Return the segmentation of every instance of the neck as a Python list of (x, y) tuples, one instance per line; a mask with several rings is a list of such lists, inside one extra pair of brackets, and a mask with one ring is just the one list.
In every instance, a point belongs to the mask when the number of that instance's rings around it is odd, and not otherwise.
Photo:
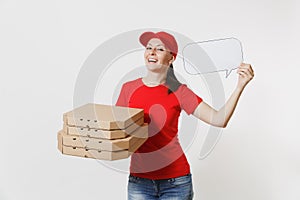
[(147, 85), (159, 85), (166, 82), (166, 77), (167, 73), (157, 73), (149, 71), (148, 71), (147, 75), (144, 77), (143, 78), (143, 82)]

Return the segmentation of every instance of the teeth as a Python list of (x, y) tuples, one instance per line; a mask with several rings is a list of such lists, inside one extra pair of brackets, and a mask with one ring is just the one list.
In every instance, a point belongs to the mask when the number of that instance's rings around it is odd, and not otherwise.
[(148, 61), (151, 62), (157, 62), (157, 60), (155, 59), (149, 58)]

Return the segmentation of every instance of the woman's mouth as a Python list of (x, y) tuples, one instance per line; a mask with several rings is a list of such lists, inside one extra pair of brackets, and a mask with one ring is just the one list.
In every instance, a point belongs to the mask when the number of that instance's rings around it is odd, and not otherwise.
[(158, 61), (156, 59), (150, 58), (148, 60), (149, 63), (156, 63)]

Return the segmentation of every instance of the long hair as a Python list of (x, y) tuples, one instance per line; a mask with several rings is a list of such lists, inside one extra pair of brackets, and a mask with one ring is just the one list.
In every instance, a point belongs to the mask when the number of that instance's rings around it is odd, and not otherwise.
[(171, 93), (176, 91), (176, 90), (183, 84), (179, 82), (174, 73), (173, 64), (171, 64), (169, 68), (168, 68), (166, 80), (166, 84), (168, 85), (168, 94), (172, 94)]

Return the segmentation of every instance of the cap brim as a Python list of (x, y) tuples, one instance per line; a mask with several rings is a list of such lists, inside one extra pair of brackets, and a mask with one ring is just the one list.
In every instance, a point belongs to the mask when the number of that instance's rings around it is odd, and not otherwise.
[(142, 45), (146, 47), (146, 46), (148, 43), (150, 39), (155, 38), (157, 37), (155, 33), (153, 32), (145, 32), (140, 36), (139, 40)]

